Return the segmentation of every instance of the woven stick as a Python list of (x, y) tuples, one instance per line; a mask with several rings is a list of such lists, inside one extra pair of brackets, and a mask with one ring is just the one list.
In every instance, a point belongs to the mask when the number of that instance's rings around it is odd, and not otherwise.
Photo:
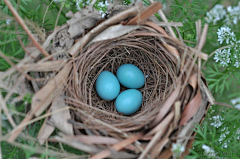
[(111, 151), (112, 150), (115, 151), (119, 151), (125, 147), (131, 144), (142, 137), (144, 135), (141, 133), (139, 134), (138, 134), (128, 138), (129, 139), (126, 139), (112, 146), (111, 149), (111, 150), (108, 150), (104, 150), (97, 154), (91, 157), (90, 159), (100, 159), (105, 158), (111, 155)]
[[(165, 15), (162, 10), (159, 10), (158, 13), (163, 21), (165, 22), (169, 22), (168, 21)], [(177, 38), (171, 26), (167, 26), (168, 29), (172, 37)], [(152, 0), (148, 0), (152, 3), (154, 3), (154, 1)]]

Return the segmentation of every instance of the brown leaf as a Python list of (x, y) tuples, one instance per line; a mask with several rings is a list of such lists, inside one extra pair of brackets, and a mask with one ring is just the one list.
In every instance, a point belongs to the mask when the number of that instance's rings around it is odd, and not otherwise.
[(128, 25), (137, 25), (146, 20), (150, 17), (160, 9), (162, 8), (162, 4), (159, 2), (154, 2), (145, 9), (138, 15), (137, 15), (126, 24)]
[(175, 114), (174, 115), (174, 119), (173, 123), (175, 124), (173, 124), (175, 128), (176, 127), (177, 127), (178, 122), (181, 117), (181, 103), (182, 102), (178, 101), (174, 103), (174, 110)]
[(197, 86), (198, 80), (198, 79), (197, 75), (198, 77), (197, 73), (195, 73), (191, 75), (189, 79), (189, 83), (192, 87), (194, 90), (193, 92), (195, 92)]
[(55, 98), (60, 92), (63, 88), (64, 87), (64, 83), (66, 82), (71, 69), (72, 69), (72, 63), (71, 61), (67, 64), (66, 64), (64, 68), (52, 79), (42, 88), (35, 94), (32, 100), (32, 102), (31, 109), (35, 116), (39, 116), (49, 105)]
[(169, 159), (172, 155), (171, 147), (170, 147), (166, 149), (164, 149), (164, 150), (160, 155), (159, 157), (158, 155), (158, 159)]
[(157, 157), (164, 147), (169, 141), (169, 138), (165, 138), (163, 139), (155, 146), (151, 152), (151, 159), (153, 159)]
[(155, 119), (150, 125), (150, 127), (154, 126), (158, 123), (160, 122), (170, 109), (174, 103), (177, 98), (178, 98), (181, 86), (181, 82), (179, 82), (177, 86), (173, 92), (171, 94), (166, 100), (163, 105), (160, 109), (158, 114)]
[(200, 105), (202, 101), (202, 98), (200, 90), (199, 89), (196, 95), (188, 104), (185, 108), (182, 114), (181, 119), (179, 125), (180, 126), (185, 125), (188, 121), (190, 119), (194, 116), (199, 108)]
[[(47, 123), (48, 119), (49, 120), (47, 117), (44, 121), (44, 123), (43, 123), (39, 132), (37, 138), (40, 144), (41, 145), (45, 144), (44, 143), (49, 137), (51, 135), (55, 129), (55, 127), (48, 124)], [(50, 111), (49, 109), (48, 114)]]
[[(54, 125), (57, 128), (62, 132), (68, 135), (73, 135), (73, 128), (72, 124), (68, 123), (67, 120), (71, 118), (69, 109), (66, 109), (66, 110), (55, 113), (53, 113), (51, 117), (50, 120)], [(60, 109), (67, 107), (67, 104), (66, 106), (65, 101), (62, 96), (57, 96), (59, 97), (56, 97), (52, 103), (52, 104), (51, 108), (52, 112), (54, 112)]]
[(108, 28), (95, 37), (91, 42), (92, 43), (99, 41), (100, 41), (116, 38), (123, 35), (128, 33), (139, 28), (141, 26), (135, 25), (125, 25), (117, 24), (119, 25), (115, 25)]

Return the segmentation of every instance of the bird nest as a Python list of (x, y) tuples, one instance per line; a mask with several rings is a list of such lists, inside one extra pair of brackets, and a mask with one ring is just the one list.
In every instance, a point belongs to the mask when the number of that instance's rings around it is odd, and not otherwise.
[[(153, 16), (161, 7), (161, 3), (157, 2), (144, 9), (141, 3), (137, 3), (131, 6), (111, 6), (107, 9), (109, 14), (104, 19), (90, 6), (74, 14), (68, 13), (71, 18), (65, 25), (57, 28), (52, 32), (41, 46), (34, 48), (33, 52), (17, 65), (23, 72), (34, 93), (30, 110), (24, 119), (16, 128), (11, 131), (8, 141), (13, 142), (25, 126), (31, 123), (32, 118), (38, 119), (44, 116), (45, 120), (38, 134), (38, 141), (42, 144), (47, 141), (63, 143), (75, 148), (86, 152), (93, 158), (103, 158), (107, 157), (116, 158), (176, 158), (188, 154), (195, 135), (193, 131), (194, 125), (202, 122), (212, 98), (201, 71), (201, 60), (207, 60), (207, 55), (201, 51), (205, 41), (207, 26), (201, 31), (201, 22), (197, 22), (198, 43), (196, 47), (192, 48), (186, 45), (179, 34), (179, 40), (176, 36), (172, 28), (181, 25), (181, 23), (167, 22), (162, 11), (157, 12), (165, 22), (160, 22)], [(138, 90), (143, 94), (143, 101), (139, 111), (129, 116), (125, 116), (117, 112), (114, 105), (114, 101), (104, 101), (96, 93), (95, 84), (97, 77), (102, 71), (107, 70), (116, 75), (117, 67), (130, 62), (141, 69), (145, 76), (145, 85)], [(59, 135), (51, 136), (56, 127), (59, 131)], [(46, 50), (44, 59), (40, 54), (41, 48)], [(34, 80), (30, 78), (26, 72), (33, 72)], [(7, 76), (15, 71), (13, 69), (6, 71)], [(180, 145), (181, 149), (175, 150), (176, 145)], [(127, 89), (122, 86), (121, 91)], [(43, 112), (47, 113), (40, 117)]]

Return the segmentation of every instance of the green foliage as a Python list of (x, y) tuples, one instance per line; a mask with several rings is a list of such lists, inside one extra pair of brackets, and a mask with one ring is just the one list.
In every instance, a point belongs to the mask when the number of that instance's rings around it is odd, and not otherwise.
[(208, 68), (205, 72), (206, 72), (206, 78), (208, 82), (209, 86), (209, 87), (212, 91), (212, 93), (217, 94), (218, 97), (224, 94), (225, 91), (228, 91), (235, 86), (240, 85), (240, 73), (237, 69), (223, 68), (219, 67), (216, 63), (213, 63), (213, 66)]
[[(230, 152), (236, 154), (240, 147), (239, 141), (240, 135), (240, 112), (236, 109), (223, 108), (219, 106), (213, 106), (210, 108), (206, 119), (202, 125), (196, 125), (195, 131), (198, 132), (190, 154), (190, 155), (185, 158), (194, 159), (211, 157), (203, 150), (203, 145), (206, 145), (214, 149), (216, 156), (220, 157)], [(70, 10), (74, 12), (87, 6), (92, 1), (88, 0), (65, 0), (54, 1), (48, 0), (22, 0), (18, 8), (17, 0), (11, 0), (15, 8), (17, 8), (20, 15), (25, 19), (29, 19), (37, 25), (44, 28), (46, 32), (52, 30), (55, 25), (55, 21), (62, 4), (63, 8), (60, 14), (58, 25), (65, 23), (67, 19), (64, 15)], [(160, 0), (164, 3), (171, 3), (171, 10), (170, 15), (167, 15), (169, 21), (183, 22), (183, 27), (178, 27), (181, 35), (185, 41), (186, 40), (196, 42), (196, 32), (195, 21), (201, 19), (204, 25), (207, 11), (211, 10), (215, 5), (221, 3), (221, 0), (208, 1), (206, 0), (194, 0), (190, 1), (182, 0), (171, 0), (173, 1)], [(204, 73), (210, 89), (211, 89), (217, 101), (225, 102), (229, 103), (229, 100), (240, 96), (239, 90), (240, 82), (240, 68), (236, 68), (234, 65), (235, 62), (233, 57), (231, 57), (232, 62), (226, 68), (213, 60), (214, 56), (209, 59), (204, 68)], [(27, 45), (28, 41), (27, 35), (19, 25), (17, 29), (15, 23), (17, 24), (8, 8), (2, 0), (0, 0), (0, 50), (7, 56), (11, 58), (13, 62), (17, 61), (12, 58), (22, 59), (25, 54), (18, 41), (17, 37), (16, 30), (20, 33), (19, 35), (25, 45)], [(36, 155), (35, 152), (13, 146), (5, 142), (1, 142), (3, 157), (5, 159), (17, 158), (16, 159), (28, 158), (32, 156), (37, 156), (41, 158), (45, 158), (46, 154)], [(203, 49), (204, 52), (209, 53), (220, 47), (225, 46), (227, 43), (219, 44), (218, 40), (217, 30), (226, 23), (223, 19), (214, 24), (209, 22), (209, 29), (205, 47)], [(16, 105), (8, 105), (8, 107), (18, 112), (25, 112), (25, 107), (31, 105), (32, 94), (28, 94), (24, 97), (22, 102), (16, 103)], [(29, 127), (23, 132), (32, 137), (36, 137), (41, 125), (43, 121), (42, 120), (28, 126)], [(106, 12), (106, 6), (107, 0), (97, 0), (97, 3), (93, 6), (102, 13)], [(4, 115), (2, 118), (3, 123), (2, 130), (4, 136), (11, 128)], [(236, 39), (240, 39), (240, 24), (239, 22), (235, 25), (230, 26), (232, 30), (236, 35)], [(19, 143), (33, 146), (37, 143), (25, 139), (19, 136), (18, 141)], [(3, 71), (9, 68), (10, 66), (6, 61), (0, 58), (0, 71)], [(84, 153), (65, 145), (62, 146), (66, 151), (78, 154)], [(214, 121), (217, 116), (223, 118), (220, 125), (218, 128), (214, 126)], [(122, 4), (129, 5), (132, 1), (130, 0), (122, 0)], [(150, 4), (148, 0), (142, 0), (146, 6)], [(185, 42), (194, 48), (195, 44)], [(49, 144), (59, 149), (59, 145)], [(7, 25), (7, 20), (10, 19), (10, 25)], [(17, 115), (13, 114), (13, 117), (17, 119)], [(225, 133), (225, 137), (220, 141), (223, 135)], [(228, 147), (224, 148), (226, 141)], [(160, 19), (159, 15), (156, 14), (157, 18)], [(21, 121), (23, 117), (20, 117), (19, 121)], [(56, 157), (48, 157), (53, 159)], [(237, 158), (233, 156), (230, 158)], [(46, 13), (45, 19), (43, 18)]]
[(183, 38), (183, 39), (188, 40), (195, 42), (196, 40), (196, 36), (195, 21), (196, 21), (203, 18), (203, 16), (207, 10), (209, 5), (209, 1), (205, 0), (195, 0), (190, 2), (185, 0), (174, 0), (172, 5), (170, 6), (171, 8), (171, 15), (169, 18), (170, 21), (181, 22), (183, 23), (183, 27), (179, 27), (179, 30)]

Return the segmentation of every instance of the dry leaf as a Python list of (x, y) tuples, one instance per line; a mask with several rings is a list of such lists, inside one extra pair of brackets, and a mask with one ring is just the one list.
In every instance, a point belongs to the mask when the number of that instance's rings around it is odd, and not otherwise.
[(153, 149), (151, 152), (151, 158), (153, 159), (157, 157), (164, 147), (169, 141), (169, 140), (168, 136), (167, 138), (162, 139)]
[(119, 25), (115, 25), (108, 28), (102, 32), (93, 39), (90, 44), (95, 42), (100, 41), (116, 38), (128, 33), (135, 30), (139, 28), (141, 26), (136, 25), (132, 25), (128, 26), (129, 25), (125, 25), (117, 24)]
[[(49, 137), (53, 132), (55, 129), (55, 127), (51, 125), (47, 124), (47, 121), (50, 119), (46, 118), (44, 121), (44, 123), (42, 125), (40, 130), (39, 131), (37, 138), (40, 144), (41, 145), (45, 144), (44, 143)], [(48, 114), (50, 111), (49, 109)]]
[(64, 86), (65, 81), (66, 82), (71, 69), (72, 69), (72, 62), (67, 63), (64, 68), (52, 79), (42, 88), (35, 94), (32, 100), (32, 106), (31, 104), (32, 111), (32, 113), (33, 111), (35, 116), (39, 116), (49, 105), (55, 98), (60, 92), (61, 88), (62, 90)]
[(198, 77), (196, 76), (198, 76), (196, 72), (195, 74), (192, 74), (189, 79), (189, 85), (191, 85), (194, 90), (193, 92), (195, 92), (197, 85), (198, 81)]
[(159, 112), (155, 119), (150, 125), (150, 127), (154, 126), (159, 122), (160, 122), (170, 109), (179, 95), (180, 90), (181, 86), (181, 82), (179, 82), (177, 86), (173, 92), (171, 94), (166, 100), (163, 105), (159, 111)]
[[(62, 132), (68, 135), (73, 135), (73, 128), (72, 124), (68, 123), (67, 120), (71, 118), (69, 109), (65, 109), (67, 110), (61, 111), (57, 113), (52, 114), (50, 120), (54, 125), (57, 128)], [(52, 103), (51, 109), (53, 113), (54, 112), (60, 109), (65, 108), (68, 106), (65, 103), (65, 101), (62, 96), (57, 96)]]
[(195, 97), (188, 103), (183, 112), (181, 116), (181, 120), (180, 121), (179, 126), (181, 126), (187, 123), (189, 119), (191, 119), (196, 113), (197, 112), (202, 101), (202, 98), (200, 90), (199, 89)]

